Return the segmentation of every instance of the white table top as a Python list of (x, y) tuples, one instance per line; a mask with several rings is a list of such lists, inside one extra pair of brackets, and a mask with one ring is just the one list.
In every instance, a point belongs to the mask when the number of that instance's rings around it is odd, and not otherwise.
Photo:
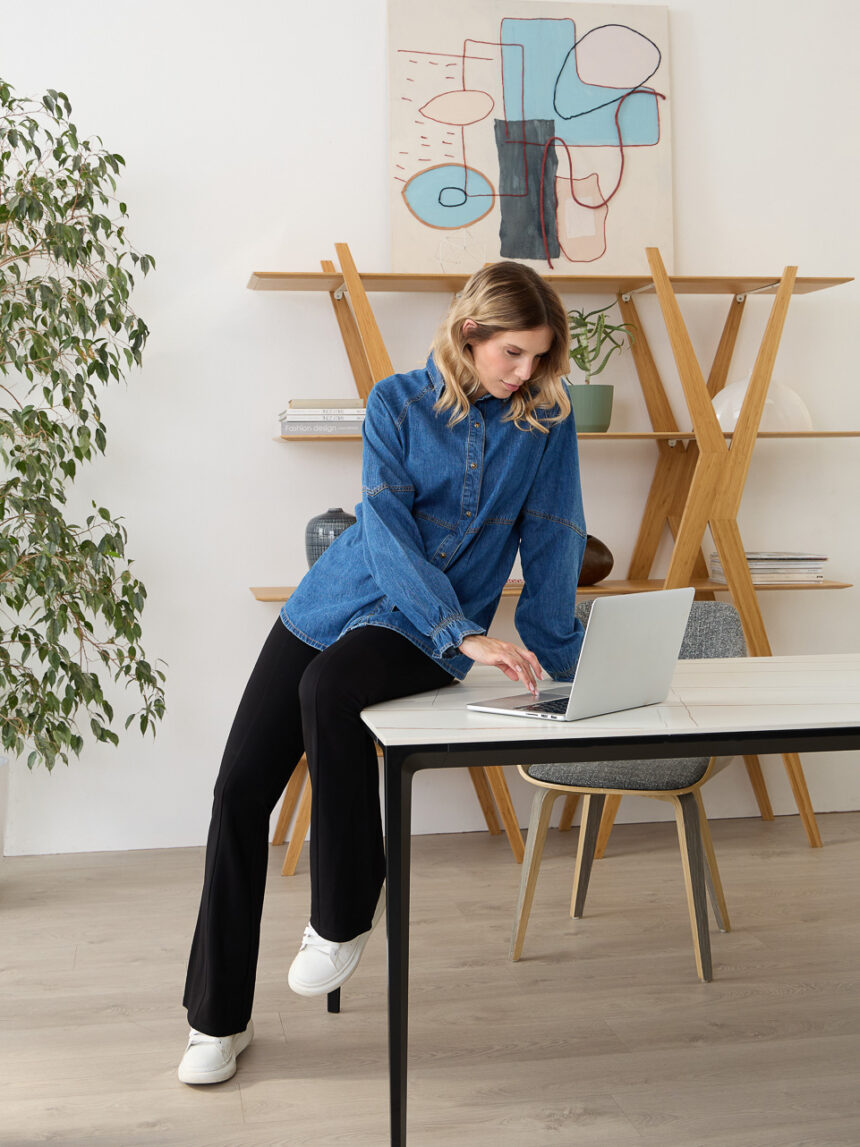
[(669, 696), (664, 703), (572, 722), (551, 722), (477, 712), (465, 709), (466, 702), (515, 694), (517, 687), (495, 668), (476, 665), (463, 683), (365, 708), (361, 717), (383, 746), (506, 741), (564, 740), (605, 735), (685, 734), (703, 732), (806, 728), (860, 728), (860, 654), (827, 654), (759, 658), (679, 660)]

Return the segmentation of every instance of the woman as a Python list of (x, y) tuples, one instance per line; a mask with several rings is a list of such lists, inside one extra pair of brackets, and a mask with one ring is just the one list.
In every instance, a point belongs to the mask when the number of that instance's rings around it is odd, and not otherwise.
[[(478, 270), (453, 303), (424, 368), (377, 382), (368, 400), (364, 428), (362, 495), (356, 522), (316, 562), (282, 610), (254, 669), (230, 733), (216, 785), (200, 911), (191, 951), (184, 1000), (192, 1030), (178, 1074), (183, 1083), (214, 1083), (230, 1077), (253, 1034), (251, 1016), (266, 870), (269, 816), (302, 752), (307, 755), (312, 785), (310, 921), (288, 975), (290, 987), (303, 996), (325, 995), (350, 977), (383, 910), (384, 857), (375, 748), (358, 714), (369, 705), (460, 681), (475, 662), (494, 666), (533, 692), (544, 671), (557, 680), (571, 680), (583, 635), (573, 609), (586, 536), (581, 502), (575, 430), (563, 382), (569, 339), (566, 311), (556, 293), (529, 267), (506, 261)], [(515, 615), (522, 646), (486, 636), (519, 548), (525, 582)]]

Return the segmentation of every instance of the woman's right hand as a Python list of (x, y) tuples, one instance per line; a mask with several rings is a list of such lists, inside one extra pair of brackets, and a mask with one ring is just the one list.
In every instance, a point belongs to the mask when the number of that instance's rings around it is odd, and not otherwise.
[(459, 651), (477, 663), (495, 666), (513, 681), (520, 680), (533, 696), (537, 696), (537, 682), (543, 678), (544, 674), (536, 656), (530, 651), (520, 646), (481, 635), (469, 635), (458, 647)]

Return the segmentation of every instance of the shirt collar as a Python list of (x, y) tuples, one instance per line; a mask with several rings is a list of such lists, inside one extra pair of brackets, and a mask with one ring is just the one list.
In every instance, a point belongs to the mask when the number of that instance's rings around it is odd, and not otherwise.
[[(438, 400), (441, 397), (444, 390), (444, 380), (431, 352), (427, 360), (426, 368)], [(483, 402), (487, 399), (500, 403), (505, 400), (498, 399), (488, 393), (475, 400), (477, 402)]]
[(434, 388), (437, 398), (441, 397), (444, 390), (444, 381), (431, 352), (427, 360), (426, 368)]

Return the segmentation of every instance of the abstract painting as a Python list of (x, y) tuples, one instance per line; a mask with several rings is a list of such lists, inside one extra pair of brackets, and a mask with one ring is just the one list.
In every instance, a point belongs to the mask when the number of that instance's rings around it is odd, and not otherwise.
[(392, 266), (395, 271), (468, 273), (485, 263), (505, 257), (528, 263), (540, 271), (567, 274), (641, 273), (647, 269), (643, 248), (658, 245), (671, 272), (673, 256), (672, 178), (667, 11), (665, 7), (570, 4), (548, 0), (436, 0), (425, 7), (410, 0), (389, 0), (389, 57), (391, 144)]

